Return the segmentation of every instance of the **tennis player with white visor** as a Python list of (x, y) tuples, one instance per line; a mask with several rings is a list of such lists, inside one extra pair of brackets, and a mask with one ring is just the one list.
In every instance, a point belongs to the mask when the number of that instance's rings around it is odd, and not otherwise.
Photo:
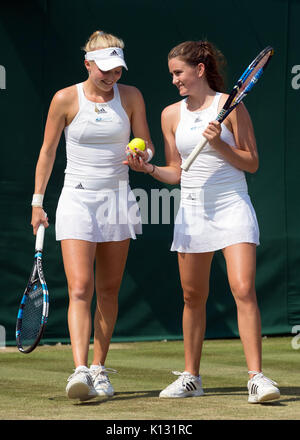
[(118, 47), (110, 47), (108, 48), (95, 50), (86, 53), (85, 59), (89, 61), (94, 61), (100, 70), (105, 71), (112, 70), (112, 69), (120, 66), (125, 67), (128, 71), (124, 58), (124, 54), (122, 49)]
[[(127, 69), (123, 52), (124, 42), (113, 35), (97, 30), (88, 40), (84, 49), (86, 53), (84, 62), (88, 73), (87, 80), (58, 91), (54, 96), (49, 109), (44, 138), (36, 168), (35, 189), (33, 199), (32, 225), (35, 234), (40, 223), (48, 224), (44, 217), (43, 200), (47, 184), (51, 174), (60, 137), (64, 130), (67, 160), (64, 185), (59, 200), (56, 213), (56, 239), (61, 242), (62, 253), (69, 294), (68, 323), (75, 368), (67, 383), (66, 392), (69, 398), (87, 400), (98, 396), (109, 397), (115, 393), (108, 376), (113, 370), (105, 367), (105, 363), (118, 312), (118, 295), (127, 258), (130, 240), (142, 233), (139, 208), (129, 185), (126, 149), (131, 132), (147, 142), (147, 150), (139, 154), (147, 162), (152, 156), (154, 151), (148, 127), (144, 102), (141, 92), (135, 87), (117, 83), (121, 77), (123, 68)], [(94, 351), (92, 364), (88, 367), (88, 357), (92, 326), (91, 305), (94, 289), (97, 299), (94, 321)]]

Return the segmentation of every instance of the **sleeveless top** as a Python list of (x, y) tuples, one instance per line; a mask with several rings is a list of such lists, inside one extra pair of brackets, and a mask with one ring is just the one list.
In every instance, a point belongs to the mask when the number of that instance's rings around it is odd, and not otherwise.
[[(205, 187), (213, 190), (221, 187), (225, 191), (229, 190), (247, 191), (247, 185), (244, 172), (231, 165), (223, 156), (207, 143), (195, 160), (188, 171), (182, 170), (181, 179), (181, 188), (198, 188)], [(186, 98), (181, 101), (180, 117), (180, 121), (177, 127), (175, 137), (177, 148), (181, 156), (183, 162), (192, 151), (198, 142), (203, 132), (210, 122), (216, 119), (221, 93), (216, 93), (213, 101), (210, 107), (200, 111), (192, 112), (187, 109)], [(234, 136), (224, 124), (221, 124), (222, 131), (220, 138), (232, 147), (236, 147)]]
[(129, 119), (121, 103), (120, 96), (117, 84), (113, 87), (114, 95), (113, 99), (104, 103), (97, 103), (90, 101), (85, 97), (82, 82), (77, 85), (79, 108), (78, 112), (72, 121), (64, 130), (66, 145), (67, 165), (65, 170), (66, 178), (79, 177), (86, 179), (103, 179), (107, 182), (111, 183), (121, 181), (128, 181), (128, 166), (122, 163), (126, 158), (125, 148), (129, 141), (131, 129)]

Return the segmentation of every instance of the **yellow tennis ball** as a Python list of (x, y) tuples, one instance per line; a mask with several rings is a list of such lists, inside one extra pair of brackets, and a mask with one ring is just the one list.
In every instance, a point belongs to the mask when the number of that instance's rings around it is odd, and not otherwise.
[(135, 138), (131, 140), (131, 141), (128, 145), (129, 148), (133, 151), (135, 151), (135, 149), (140, 149), (138, 150), (144, 151), (146, 147), (145, 142), (143, 139), (139, 138)]

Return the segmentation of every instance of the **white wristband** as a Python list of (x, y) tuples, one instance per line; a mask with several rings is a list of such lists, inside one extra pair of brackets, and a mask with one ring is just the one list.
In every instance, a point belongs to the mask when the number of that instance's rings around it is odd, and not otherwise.
[(42, 209), (43, 205), (43, 201), (44, 195), (42, 194), (33, 194), (32, 203), (30, 204), (34, 207), (41, 207)]
[(153, 153), (151, 149), (149, 148), (147, 148), (148, 158), (146, 161), (146, 163), (150, 162), (153, 157)]

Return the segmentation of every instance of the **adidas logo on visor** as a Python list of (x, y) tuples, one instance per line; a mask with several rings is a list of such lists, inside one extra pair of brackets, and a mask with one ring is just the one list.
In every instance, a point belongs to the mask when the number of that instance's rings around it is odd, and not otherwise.
[(110, 56), (119, 56), (118, 52), (115, 50), (113, 50), (110, 54)]

